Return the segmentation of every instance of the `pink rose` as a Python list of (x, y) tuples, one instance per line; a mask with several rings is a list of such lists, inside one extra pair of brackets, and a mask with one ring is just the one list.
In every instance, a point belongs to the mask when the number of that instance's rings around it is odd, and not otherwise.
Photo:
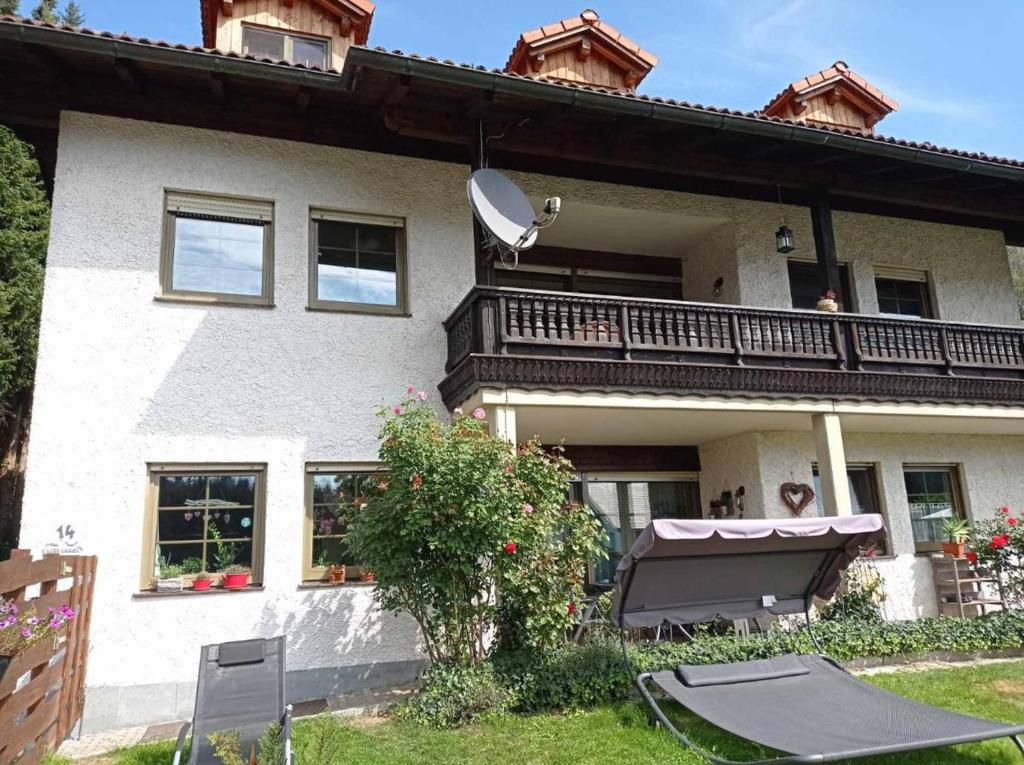
[(478, 420), (484, 420), (486, 417), (486, 413), (483, 408), (477, 407), (472, 413), (473, 417)]
[(1006, 506), (1004, 506), (1000, 508), (1000, 512), (1003, 514), (1010, 514), (1010, 509)]
[(407, 388), (407, 393), (412, 394), (415, 390), (415, 386), (411, 384), (408, 384), (406, 390)]
[(420, 401), (426, 401), (428, 398), (428, 394), (424, 391), (420, 391), (417, 396)]
[(532, 505), (528, 503), (525, 503), (522, 508), (523, 513), (528, 515), (533, 513), (534, 509)]
[(394, 414), (399, 415), (403, 414), (402, 413), (402, 408), (399, 406), (395, 406), (393, 409)]

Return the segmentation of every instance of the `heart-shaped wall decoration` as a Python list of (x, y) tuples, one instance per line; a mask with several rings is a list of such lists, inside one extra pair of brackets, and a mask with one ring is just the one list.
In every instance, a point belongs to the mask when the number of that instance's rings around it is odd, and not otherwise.
[(815, 498), (815, 493), (812, 487), (807, 484), (799, 484), (791, 482), (786, 482), (781, 485), (780, 490), (781, 499), (792, 512), (795, 516), (800, 516), (803, 511)]

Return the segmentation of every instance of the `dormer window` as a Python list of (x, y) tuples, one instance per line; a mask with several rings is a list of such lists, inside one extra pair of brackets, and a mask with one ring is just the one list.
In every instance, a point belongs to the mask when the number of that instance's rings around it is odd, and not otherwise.
[(255, 57), (326, 69), (329, 55), (329, 43), (327, 39), (298, 35), (288, 32), (279, 32), (246, 25), (243, 29), (243, 54)]

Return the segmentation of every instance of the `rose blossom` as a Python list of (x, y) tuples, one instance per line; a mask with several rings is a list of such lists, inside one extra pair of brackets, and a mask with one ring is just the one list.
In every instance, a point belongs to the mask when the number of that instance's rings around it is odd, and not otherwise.
[(509, 554), (515, 554), (517, 550), (517, 544), (514, 542), (509, 542), (504, 547), (505, 551)]
[(528, 503), (525, 503), (522, 508), (523, 513), (528, 515), (533, 513), (534, 509), (532, 505)]
[(1000, 512), (1004, 514), (1010, 514), (1010, 509), (1006, 506), (1004, 506), (1000, 508)]
[(400, 406), (396, 406), (393, 408), (393, 412), (397, 415), (401, 415), (402, 413), (402, 409)]
[(1018, 521), (1018, 519), (1013, 517), (1011, 517), (1007, 519), (1007, 523), (1012, 526), (1013, 526), (1017, 525)]
[(473, 417), (478, 420), (484, 420), (486, 417), (486, 413), (484, 409), (478, 406), (472, 413)]
[(428, 398), (428, 394), (424, 391), (420, 391), (417, 395), (418, 399), (421, 401), (426, 401)]
[(977, 563), (978, 558), (976, 552), (972, 550), (967, 552), (966, 556), (968, 560), (972, 565)]
[(415, 386), (411, 384), (408, 384), (406, 389), (408, 394), (412, 394), (415, 390)]
[(567, 604), (567, 612), (570, 616), (575, 612), (576, 608), (576, 607), (575, 603), (571, 602)]
[(420, 489), (423, 482), (422, 478), (418, 473), (412, 477), (411, 482), (412, 488), (414, 491)]

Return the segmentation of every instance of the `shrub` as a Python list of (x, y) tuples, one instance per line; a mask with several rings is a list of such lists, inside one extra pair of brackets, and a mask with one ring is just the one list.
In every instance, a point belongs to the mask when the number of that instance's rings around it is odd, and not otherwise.
[(565, 502), (572, 468), (566, 460), (546, 454), (536, 442), (515, 447), (488, 433), (483, 409), (442, 425), (423, 392), (415, 396), (393, 408), (382, 410), (380, 458), (388, 472), (365, 497), (354, 498), (344, 514), (349, 527), (347, 538), (353, 558), (378, 575), (375, 598), (386, 611), (411, 613), (420, 627), (426, 651), (433, 662), (467, 664), (479, 663), (488, 653), (488, 638), (497, 629), (503, 645), (541, 648), (555, 644), (572, 624), (573, 603), (582, 596), (581, 583), (587, 561), (600, 553), (600, 525), (586, 509)]
[(886, 598), (883, 585), (883, 580), (873, 563), (870, 556), (856, 559), (843, 573), (841, 586), (836, 596), (820, 609), (819, 615), (822, 620), (829, 621), (839, 620), (876, 623), (883, 623), (882, 604)]
[(1009, 508), (1004, 506), (999, 511), (995, 517), (978, 521), (975, 526), (971, 555), (980, 566), (996, 571), (1001, 578), (1006, 597), (1016, 605), (1024, 604), (1024, 518), (1015, 515)]
[(433, 664), (424, 674), (422, 687), (413, 698), (395, 708), (392, 714), (397, 718), (441, 728), (457, 727), (488, 715), (500, 714), (512, 706), (513, 693), (501, 685), (493, 667), (488, 662), (472, 666), (463, 666), (448, 664)]

